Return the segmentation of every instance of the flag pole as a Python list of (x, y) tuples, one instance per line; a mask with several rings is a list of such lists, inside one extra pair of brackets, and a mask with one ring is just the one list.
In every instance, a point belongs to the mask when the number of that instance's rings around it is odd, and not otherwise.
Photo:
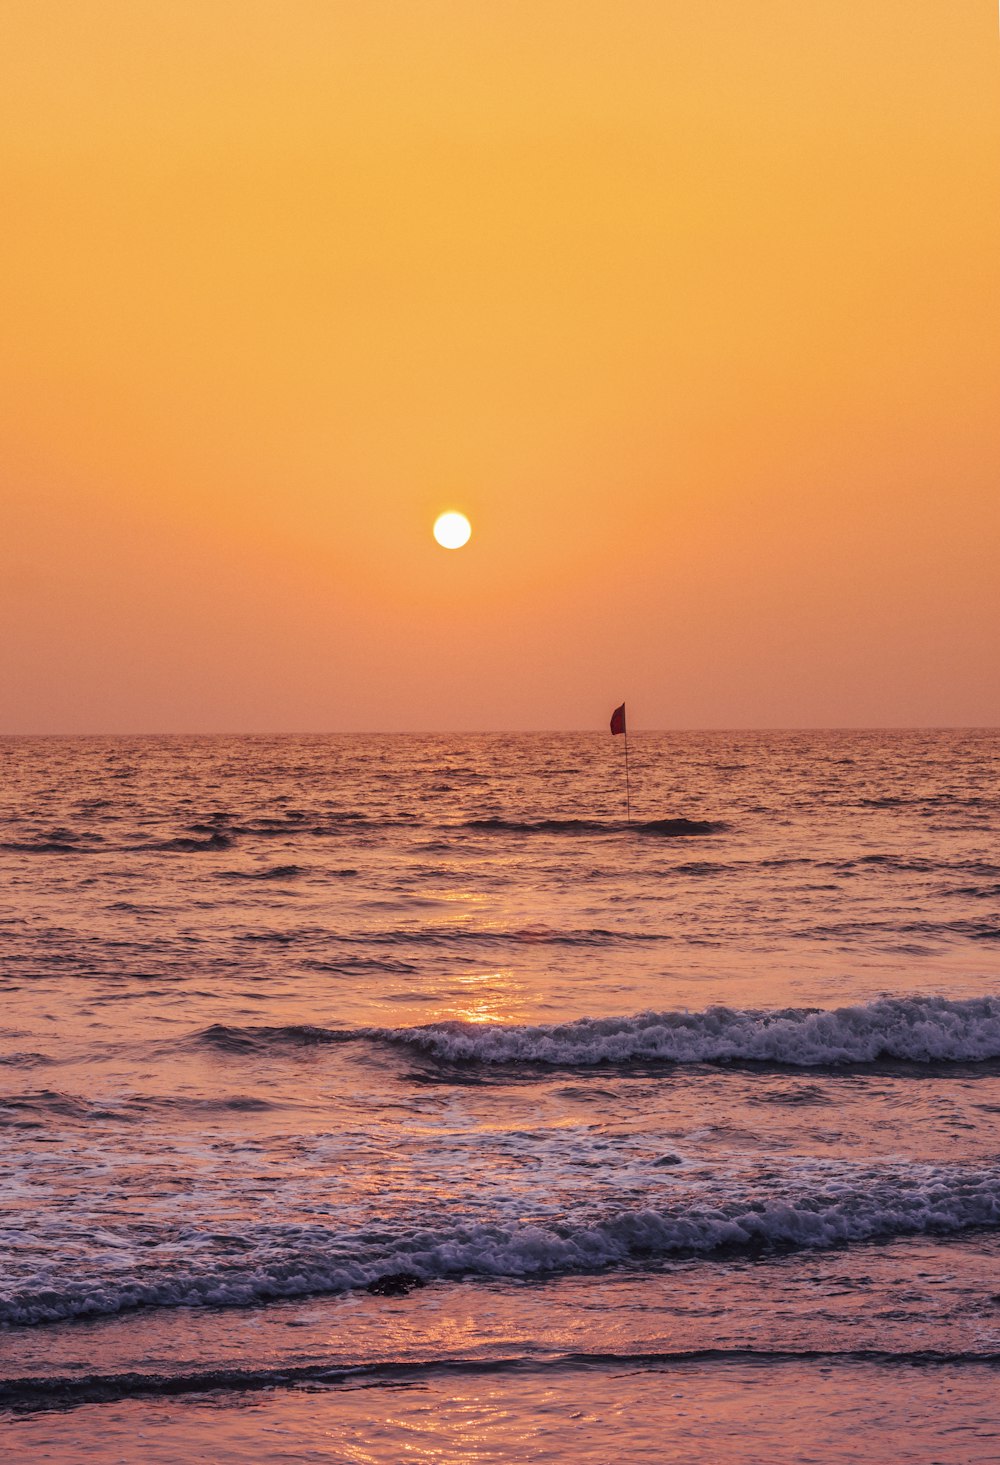
[(627, 727), (625, 702), (614, 710), (611, 717), (610, 726), (612, 737), (623, 734), (625, 741), (626, 804), (627, 822), (631, 825), (629, 772), (628, 759)]

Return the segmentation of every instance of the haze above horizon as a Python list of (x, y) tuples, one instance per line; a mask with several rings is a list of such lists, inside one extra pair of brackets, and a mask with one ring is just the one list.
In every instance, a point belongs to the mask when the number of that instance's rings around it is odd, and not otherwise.
[[(233, 732), (601, 729), (622, 695), (660, 729), (747, 730), (997, 726), (1000, 722), (1000, 442), (995, 386), (1000, 379), (1000, 75), (995, 10), (923, 0), (886, 0), (847, 16), (842, 0), (701, 1), (513, 0), (510, 4), (185, 0), (162, 6), (114, 0), (10, 0), (0, 63), (0, 177), (8, 203), (0, 251), (0, 622), (0, 733)], [(431, 526), (446, 509), (468, 514), (474, 533), (460, 553), (441, 552)]]

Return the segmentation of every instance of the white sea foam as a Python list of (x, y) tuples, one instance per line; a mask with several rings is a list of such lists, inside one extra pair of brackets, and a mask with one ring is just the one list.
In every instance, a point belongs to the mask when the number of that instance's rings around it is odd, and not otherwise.
[(611, 1266), (644, 1264), (673, 1255), (754, 1254), (780, 1248), (820, 1248), (878, 1238), (950, 1233), (1000, 1225), (1000, 1169), (911, 1165), (815, 1167), (791, 1168), (787, 1184), (749, 1191), (720, 1202), (691, 1197), (665, 1207), (661, 1193), (650, 1207), (611, 1207), (597, 1216), (498, 1223), (473, 1222), (340, 1232), (317, 1226), (248, 1226), (239, 1239), (239, 1255), (217, 1249), (218, 1239), (191, 1228), (160, 1246), (131, 1253), (125, 1235), (104, 1239), (102, 1271), (58, 1277), (51, 1259), (43, 1272), (0, 1291), (0, 1323), (19, 1325), (117, 1313), (140, 1307), (245, 1306), (269, 1300), (358, 1289), (384, 1275), (405, 1271), (425, 1280), (471, 1277), (517, 1278), (594, 1271)]
[(367, 1029), (360, 1035), (412, 1046), (440, 1060), (496, 1064), (527, 1063), (569, 1065), (655, 1061), (682, 1063), (738, 1061), (804, 1066), (855, 1064), (890, 1059), (921, 1063), (982, 1061), (1000, 1058), (1000, 997), (962, 1000), (912, 996), (826, 1010), (794, 1008), (746, 1011), (716, 1005), (698, 1013), (680, 1010), (613, 1018), (585, 1018), (557, 1025), (489, 1025), (452, 1022), (405, 1029)]

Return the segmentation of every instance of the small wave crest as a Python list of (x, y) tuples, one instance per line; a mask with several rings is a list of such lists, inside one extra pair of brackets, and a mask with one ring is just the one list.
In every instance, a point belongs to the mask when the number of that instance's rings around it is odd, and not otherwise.
[(1000, 1350), (987, 1348), (960, 1351), (871, 1349), (718, 1347), (646, 1351), (561, 1352), (543, 1355), (537, 1349), (482, 1357), (438, 1356), (355, 1362), (349, 1360), (178, 1371), (45, 1375), (0, 1379), (0, 1407), (15, 1413), (68, 1408), (143, 1398), (160, 1398), (205, 1393), (248, 1393), (266, 1390), (340, 1386), (350, 1387), (425, 1383), (440, 1377), (502, 1378), (508, 1375), (574, 1370), (589, 1374), (596, 1369), (662, 1370), (700, 1365), (793, 1365), (800, 1364), (902, 1366), (913, 1368), (1000, 1368)]
[(272, 1048), (313, 1046), (354, 1040), (362, 1035), (355, 1031), (333, 1029), (305, 1024), (292, 1024), (277, 1026), (244, 1026), (221, 1024), (214, 1024), (195, 1035), (195, 1044), (230, 1053), (256, 1053)]

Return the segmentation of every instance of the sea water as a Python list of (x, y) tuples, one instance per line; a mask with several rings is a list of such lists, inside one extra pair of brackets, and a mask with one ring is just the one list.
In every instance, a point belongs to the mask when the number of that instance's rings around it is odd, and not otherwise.
[(626, 822), (621, 738), (578, 735), (0, 739), (0, 1446), (12, 1460), (305, 1460), (996, 1461), (1000, 1441), (1000, 734), (929, 732), (634, 734), (629, 745), (633, 822)]

